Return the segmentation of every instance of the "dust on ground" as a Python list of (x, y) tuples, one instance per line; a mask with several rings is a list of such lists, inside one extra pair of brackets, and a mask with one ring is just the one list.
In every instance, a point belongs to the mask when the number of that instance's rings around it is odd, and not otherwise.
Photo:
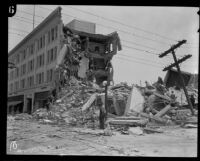
[[(28, 120), (16, 120), (7, 122), (7, 154), (37, 154), (60, 155), (89, 155), (112, 156), (150, 156), (173, 157), (197, 157), (197, 128), (182, 128), (178, 125), (172, 126), (165, 126), (161, 127), (164, 133), (157, 133), (137, 135), (124, 135), (116, 131), (114, 132), (112, 136), (106, 136), (102, 135), (101, 130), (96, 129), (94, 130), (86, 128), (80, 128), (68, 126), (64, 124), (57, 125), (47, 124), (42, 124), (36, 121), (30, 119)], [(15, 146), (12, 144), (15, 143)]]

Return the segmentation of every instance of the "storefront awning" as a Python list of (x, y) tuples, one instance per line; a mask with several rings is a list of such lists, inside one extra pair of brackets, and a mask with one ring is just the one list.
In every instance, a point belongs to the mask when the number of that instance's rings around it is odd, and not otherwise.
[(14, 106), (23, 102), (24, 101), (11, 101), (13, 102), (8, 102), (7, 106), (12, 106), (10, 105)]

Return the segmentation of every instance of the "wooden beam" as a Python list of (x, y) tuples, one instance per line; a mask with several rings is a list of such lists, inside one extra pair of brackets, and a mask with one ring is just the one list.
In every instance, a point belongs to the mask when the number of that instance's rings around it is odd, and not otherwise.
[(157, 117), (161, 117), (167, 113), (171, 108), (171, 107), (172, 106), (168, 105), (160, 111), (155, 115), (153, 116)]
[(169, 66), (164, 68), (163, 71), (170, 70), (171, 68), (176, 66), (176, 64), (180, 64), (181, 63), (187, 59), (193, 56), (191, 55), (187, 55), (182, 58), (178, 60), (177, 59), (177, 63), (174, 63), (170, 65)]

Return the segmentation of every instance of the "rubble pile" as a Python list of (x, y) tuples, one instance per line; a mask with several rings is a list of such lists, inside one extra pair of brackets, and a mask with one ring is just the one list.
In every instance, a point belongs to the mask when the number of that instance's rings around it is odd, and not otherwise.
[(123, 82), (120, 83), (116, 85), (111, 87), (109, 91), (113, 95), (115, 96), (117, 100), (123, 100), (127, 101), (128, 97), (130, 94), (132, 88), (130, 87), (132, 86), (128, 86), (127, 83)]
[(32, 114), (34, 119), (39, 120), (50, 120), (54, 122), (64, 122), (67, 124), (79, 126), (83, 125), (88, 124), (88, 126), (91, 126), (91, 124), (96, 124), (92, 122), (99, 120), (98, 119), (98, 112), (96, 108), (96, 114), (95, 111), (95, 107), (91, 108), (86, 111), (82, 111), (81, 107), (86, 103), (93, 93), (99, 93), (103, 90), (102, 89), (93, 87), (92, 84), (87, 84), (82, 81), (79, 81), (74, 78), (69, 82), (69, 86), (67, 85), (63, 87), (56, 101), (50, 105), (49, 110), (42, 108), (38, 109)]
[[(176, 96), (176, 101), (179, 102), (179, 103), (181, 106), (188, 105), (186, 97), (184, 93), (183, 89), (177, 89), (174, 87), (170, 87), (169, 89), (169, 93), (171, 93), (171, 91), (175, 91), (174, 92)], [(193, 95), (196, 101), (197, 104), (198, 102), (198, 90), (188, 86), (186, 88), (188, 92), (189, 95)]]
[(32, 116), (26, 113), (19, 113), (21, 114), (17, 114), (13, 116), (12, 115), (8, 115), (7, 120), (9, 122), (14, 122), (16, 120), (28, 120), (32, 119)]

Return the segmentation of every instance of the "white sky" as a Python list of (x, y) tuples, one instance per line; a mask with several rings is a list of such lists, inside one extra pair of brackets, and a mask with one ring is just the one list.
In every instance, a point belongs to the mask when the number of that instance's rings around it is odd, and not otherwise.
[[(176, 55), (180, 58), (185, 55), (192, 54), (192, 58), (188, 59), (181, 64), (181, 70), (193, 73), (197, 73), (198, 71), (199, 40), (198, 29), (199, 25), (198, 8), (186, 7), (144, 7), (122, 6), (61, 6), (63, 14), (62, 20), (67, 23), (75, 18), (96, 23), (96, 33), (104, 34), (108, 34), (112, 32), (117, 31), (121, 39), (122, 47), (122, 51), (118, 52), (116, 56), (113, 57), (114, 75), (114, 79), (115, 83), (124, 82), (140, 84), (140, 79), (143, 85), (146, 79), (151, 83), (155, 82), (160, 75), (163, 79), (166, 73), (162, 71), (163, 67), (170, 65), (173, 61), (172, 55), (168, 54), (169, 56), (160, 59), (157, 54), (159, 54), (169, 49), (171, 45), (176, 44), (175, 40), (179, 41), (186, 39), (188, 42), (176, 50)], [(16, 14), (13, 18), (9, 18), (9, 30), (8, 39), (9, 51), (19, 43), (33, 28), (32, 22), (34, 5), (18, 5)], [(35, 10), (36, 18), (35, 16), (36, 25), (49, 15), (58, 5), (36, 5)], [(105, 18), (118, 21), (129, 26), (134, 26), (132, 27), (128, 27), (124, 25), (107, 20)], [(141, 29), (152, 33), (153, 34), (141, 31)], [(140, 49), (145, 51), (139, 51), (132, 48)], [(156, 36), (156, 34), (163, 36), (168, 38)], [(88, 14), (87, 12), (92, 13), (92, 14)], [(86, 12), (81, 12), (80, 10), (84, 11)], [(93, 14), (97, 15), (98, 16), (91, 15)], [(126, 42), (131, 41), (132, 43)]]

